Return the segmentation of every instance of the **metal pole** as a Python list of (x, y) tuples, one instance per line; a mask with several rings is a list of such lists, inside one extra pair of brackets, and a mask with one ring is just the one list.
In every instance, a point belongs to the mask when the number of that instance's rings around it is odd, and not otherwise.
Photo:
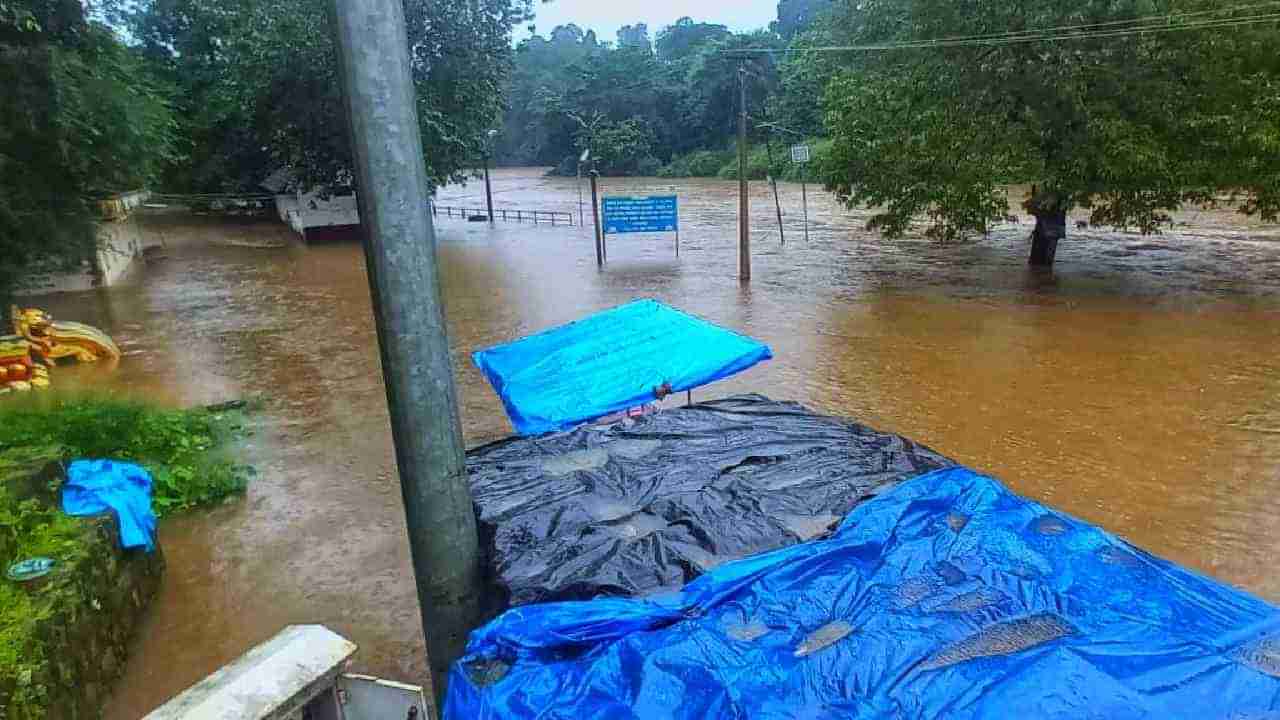
[(578, 200), (579, 210), (579, 226), (585, 226), (583, 204), (584, 206), (582, 185), (581, 160), (578, 164), (577, 172), (578, 176), (577, 181), (577, 186), (579, 201)]
[(599, 206), (597, 190), (597, 173), (593, 169), (589, 174), (593, 212), (594, 236), (598, 268), (602, 268), (604, 263), (603, 244), (601, 233), (599, 213)]
[(749, 281), (751, 276), (749, 217), (747, 166), (747, 144), (746, 75), (745, 61), (739, 66), (740, 108), (738, 135), (739, 165), (739, 260), (740, 280)]
[(463, 654), (468, 633), (478, 621), (482, 598), (476, 519), (465, 467), (461, 431), (436, 260), (434, 228), (422, 199), (429, 194), (408, 51), (403, 5), (399, 0), (334, 0), (330, 6), (354, 162), (359, 211), (390, 420), (433, 689), (439, 708), (450, 664)]
[(801, 164), (802, 198), (802, 202), (804, 218), (804, 237), (807, 244), (809, 239), (809, 235), (807, 205), (807, 185), (805, 171), (805, 164)]
[(781, 211), (776, 178), (770, 176), (770, 180), (775, 200), (775, 204), (777, 215), (780, 238), (780, 244), (785, 244), (785, 238)]
[(489, 170), (489, 155), (486, 153), (484, 160), (484, 175), (487, 213), (490, 224), (494, 224), (494, 215)]

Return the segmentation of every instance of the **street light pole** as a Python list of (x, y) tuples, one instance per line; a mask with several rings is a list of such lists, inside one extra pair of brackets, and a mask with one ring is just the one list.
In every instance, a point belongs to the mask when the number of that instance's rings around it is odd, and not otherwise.
[(357, 197), (386, 394), (409, 541), (434, 693), (439, 708), (450, 664), (462, 655), (468, 635), (479, 619), (482, 595), (476, 520), (466, 472), (454, 381), (436, 262), (434, 229), (427, 208), (428, 187), (401, 0), (333, 0), (330, 6), (358, 190)]
[(496, 129), (489, 129), (486, 134), (486, 144), (484, 160), (484, 175), (488, 220), (491, 225), (495, 222), (489, 171), (489, 167), (491, 158), (493, 138), (499, 133)]

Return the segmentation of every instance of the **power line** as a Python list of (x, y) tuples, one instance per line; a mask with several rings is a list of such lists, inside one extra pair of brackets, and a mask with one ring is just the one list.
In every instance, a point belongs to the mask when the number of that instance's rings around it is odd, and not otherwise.
[[(1271, 0), (1266, 2), (1215, 9), (1150, 16), (1077, 25), (1070, 25), (996, 33), (962, 36), (950, 36), (945, 38), (902, 41), (902, 45), (917, 44), (927, 46), (940, 41), (954, 41), (1016, 38), (1032, 36), (1041, 36), (1070, 31), (1088, 32), (1105, 28), (1115, 29), (1119, 26), (1131, 26), (1123, 29), (1135, 29), (1143, 27), (1152, 26), (1156, 23), (1175, 21), (1181, 23), (1188, 18), (1216, 15), (1230, 14), (1248, 10), (1257, 10), (1263, 8), (1280, 6), (1280, 0)], [(1246, 18), (1223, 18), (1220, 20), (1237, 20)]]
[(1106, 30), (1078, 32), (1060, 35), (1050, 35), (1048, 30), (1032, 34), (1009, 34), (1002, 36), (965, 36), (874, 44), (842, 46), (820, 46), (801, 48), (774, 49), (770, 48), (747, 48), (719, 51), (723, 54), (766, 55), (799, 52), (858, 52), (984, 46), (991, 47), (1039, 42), (1057, 42), (1073, 40), (1099, 39), (1194, 30), (1239, 27), (1280, 21), (1280, 12), (1252, 16), (1163, 25), (1140, 25)]

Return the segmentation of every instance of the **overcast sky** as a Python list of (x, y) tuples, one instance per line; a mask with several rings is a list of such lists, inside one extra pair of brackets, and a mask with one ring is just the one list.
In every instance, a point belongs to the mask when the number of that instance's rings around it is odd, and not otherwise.
[[(686, 15), (697, 21), (724, 24), (734, 31), (754, 30), (766, 27), (776, 16), (777, 0), (636, 0), (554, 0), (548, 3), (534, 0), (535, 24), (539, 33), (545, 37), (555, 26), (573, 23), (586, 30), (595, 30), (599, 40), (615, 42), (618, 27), (639, 22), (647, 23), (652, 38), (663, 27)], [(527, 30), (519, 28), (514, 35), (517, 41), (529, 36)]]

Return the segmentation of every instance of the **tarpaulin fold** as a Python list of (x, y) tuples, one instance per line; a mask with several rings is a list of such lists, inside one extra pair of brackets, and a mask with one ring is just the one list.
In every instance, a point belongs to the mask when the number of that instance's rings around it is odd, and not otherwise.
[(963, 468), (949, 468), (906, 481), (853, 508), (834, 535), (726, 564), (694, 580), (681, 591), (649, 598), (551, 603), (514, 608), (472, 634), (465, 657), (451, 671), (444, 717), (459, 720), (502, 718), (895, 718), (1035, 718), (1039, 720), (1091, 718), (1273, 718), (1280, 708), (1280, 617), (1275, 606), (1147, 553), (1096, 527), (1014, 494), (992, 479)]
[(62, 491), (63, 511), (72, 516), (94, 515), (111, 510), (117, 518), (121, 543), (124, 548), (145, 548), (149, 553), (155, 546), (156, 517), (152, 507), (152, 477), (146, 469), (131, 463), (108, 460), (77, 460), (68, 465), (66, 481)]

